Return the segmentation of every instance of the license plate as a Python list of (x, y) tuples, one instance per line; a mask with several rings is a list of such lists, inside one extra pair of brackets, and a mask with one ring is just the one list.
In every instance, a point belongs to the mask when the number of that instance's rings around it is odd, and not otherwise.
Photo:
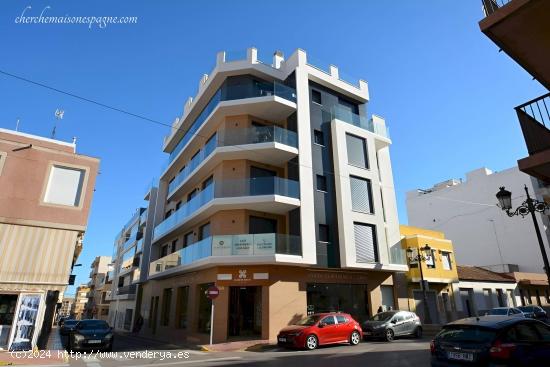
[(280, 342), (286, 342), (287, 339), (283, 337), (279, 337), (278, 340)]
[(99, 340), (89, 340), (88, 343), (91, 344), (99, 344), (103, 341)]
[(449, 359), (458, 360), (469, 361), (473, 361), (473, 355), (472, 353), (454, 352), (448, 352), (448, 357)]

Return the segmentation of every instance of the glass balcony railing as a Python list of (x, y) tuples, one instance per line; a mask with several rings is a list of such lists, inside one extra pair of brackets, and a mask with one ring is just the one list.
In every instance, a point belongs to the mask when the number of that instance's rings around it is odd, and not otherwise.
[(238, 197), (265, 195), (278, 195), (295, 198), (299, 198), (299, 182), (278, 177), (261, 177), (257, 178), (223, 180), (209, 185), (177, 210), (169, 217), (155, 227), (154, 234), (154, 238), (156, 239), (171, 231), (171, 230), (185, 221), (200, 208), (215, 198)]
[(296, 103), (296, 93), (295, 89), (284, 85), (278, 82), (261, 82), (257, 81), (253, 83), (245, 85), (225, 85), (221, 87), (217, 91), (191, 125), (170, 154), (168, 164), (170, 164), (179, 154), (196, 133), (219, 103), (223, 101), (269, 96), (277, 96), (291, 101)]
[(190, 264), (198, 260), (212, 256), (233, 256), (237, 257), (260, 256), (266, 256), (278, 254), (294, 255), (301, 256), (301, 238), (297, 236), (282, 234), (270, 233), (260, 234), (220, 235), (209, 237), (152, 262), (150, 266), (149, 276), (161, 273), (169, 269)]
[(122, 286), (117, 288), (117, 294), (120, 295), (134, 295), (136, 292), (137, 288), (135, 284), (131, 284), (133, 285)]
[(404, 250), (399, 243), (395, 245), (393, 245), (390, 249), (390, 263), (393, 264), (407, 265), (406, 255)]
[(342, 121), (364, 129), (389, 139), (390, 137), (389, 133), (389, 129), (383, 124), (374, 122), (372, 119), (368, 119), (364, 116), (359, 115), (353, 112), (349, 109), (339, 105), (332, 108), (331, 111), (322, 111), (326, 114), (330, 114), (330, 119), (337, 119)]
[(216, 147), (263, 143), (268, 142), (275, 142), (280, 143), (297, 148), (297, 133), (277, 126), (259, 126), (257, 127), (227, 129), (222, 131), (211, 138), (206, 144), (188, 163), (169, 185), (168, 190), (169, 194), (171, 193), (194, 172), (196, 168), (210, 156)]

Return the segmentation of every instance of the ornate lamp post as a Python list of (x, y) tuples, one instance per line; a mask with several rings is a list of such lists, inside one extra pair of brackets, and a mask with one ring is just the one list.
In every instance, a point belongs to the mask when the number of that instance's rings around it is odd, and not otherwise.
[(550, 205), (542, 201), (531, 198), (527, 187), (525, 184), (525, 190), (527, 198), (522, 204), (513, 211), (512, 210), (512, 195), (510, 191), (505, 190), (505, 187), (500, 187), (500, 189), (496, 196), (499, 201), (500, 208), (510, 217), (521, 215), (522, 218), (530, 214), (532, 218), (544, 264), (544, 269), (547, 276), (550, 289), (550, 268), (548, 259), (537, 220), (535, 215), (536, 211), (542, 213), (549, 209), (550, 209)]
[(415, 260), (420, 272), (421, 283), (421, 287), (423, 299), (423, 303), (425, 318), (424, 323), (428, 324), (432, 323), (429, 309), (427, 301), (426, 283), (423, 276), (422, 263), (427, 261), (428, 259), (432, 257), (431, 248), (428, 244), (421, 248), (415, 253), (414, 249), (410, 247), (406, 250), (410, 266)]

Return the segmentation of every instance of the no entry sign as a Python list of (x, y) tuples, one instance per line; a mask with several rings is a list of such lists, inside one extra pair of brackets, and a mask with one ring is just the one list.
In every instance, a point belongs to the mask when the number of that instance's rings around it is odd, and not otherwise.
[(218, 297), (220, 292), (218, 288), (215, 286), (211, 286), (207, 289), (206, 294), (206, 296), (210, 299), (212, 300)]

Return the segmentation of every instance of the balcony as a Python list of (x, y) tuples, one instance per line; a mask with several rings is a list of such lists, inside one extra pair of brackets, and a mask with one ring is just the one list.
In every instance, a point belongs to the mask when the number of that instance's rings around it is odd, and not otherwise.
[(278, 82), (256, 82), (249, 85), (224, 85), (220, 87), (184, 133), (182, 127), (175, 130), (168, 140), (167, 149), (175, 144), (171, 150), (167, 165), (167, 170), (195, 136), (208, 137), (211, 131), (203, 131), (207, 121), (214, 120), (223, 116), (249, 114), (265, 120), (280, 121), (287, 117), (296, 110), (296, 90)]
[(300, 205), (299, 196), (299, 182), (278, 177), (255, 178), (228, 180), (222, 180), (209, 185), (193, 198), (182, 206), (169, 217), (154, 228), (154, 242), (158, 241), (180, 229), (185, 225), (192, 225), (220, 210), (245, 209), (250, 209), (278, 214), (284, 214)]
[(195, 264), (201, 260), (209, 258), (212, 262), (225, 264), (236, 263), (240, 264), (245, 263), (265, 263), (265, 261), (277, 261), (277, 255), (288, 255), (301, 256), (301, 237), (283, 234), (270, 233), (260, 234), (222, 235), (209, 237), (157, 260), (150, 264), (149, 276), (154, 276), (162, 274), (169, 270), (171, 274), (175, 272), (189, 268), (191, 264)]
[(380, 118), (376, 118), (368, 119), (364, 116), (359, 115), (346, 108), (342, 106), (335, 106), (329, 111), (323, 111), (324, 119), (331, 120), (336, 119), (361, 128), (365, 130), (369, 131), (379, 136), (389, 140), (390, 139), (389, 130), (386, 126), (384, 120)]
[(261, 126), (256, 127), (227, 129), (221, 131), (208, 141), (201, 151), (193, 157), (169, 185), (168, 192), (168, 199), (177, 194), (186, 186), (197, 184), (188, 180), (196, 175), (194, 182), (201, 177), (200, 173), (209, 171), (223, 160), (233, 160), (249, 158), (253, 155), (255, 161), (276, 166), (283, 165), (298, 154), (297, 145), (297, 133), (277, 126)]
[(126, 286), (118, 287), (116, 292), (119, 299), (131, 299), (135, 298), (136, 290), (137, 290), (137, 286), (136, 284), (132, 284)]
[(548, 16), (550, 12), (550, 2), (546, 0), (482, 0), (485, 16), (479, 23), (481, 31), (488, 37), (501, 49), (513, 59), (548, 89), (550, 89), (550, 44), (550, 30)]
[(550, 182), (550, 92), (538, 98), (521, 105), (515, 108), (524, 137), (529, 155), (528, 157), (518, 160), (519, 169), (524, 172), (545, 182)]
[(122, 252), (126, 251), (127, 250), (143, 237), (143, 233), (142, 232), (137, 230), (137, 226), (135, 228), (130, 235), (128, 239), (122, 246)]

